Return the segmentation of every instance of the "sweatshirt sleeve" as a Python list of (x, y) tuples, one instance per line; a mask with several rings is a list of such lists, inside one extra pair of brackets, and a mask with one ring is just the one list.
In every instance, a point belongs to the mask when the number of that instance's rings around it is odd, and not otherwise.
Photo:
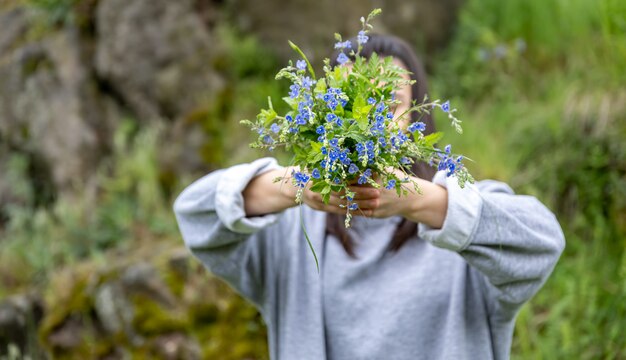
[(258, 306), (262, 307), (265, 286), (272, 271), (267, 267), (273, 263), (272, 258), (276, 250), (268, 242), (267, 230), (276, 224), (281, 214), (269, 214), (264, 216), (246, 217), (242, 192), (253, 177), (279, 167), (274, 158), (263, 158), (248, 164), (244, 164), (213, 172), (201, 178), (185, 188), (175, 201), (173, 208), (184, 243), (198, 259), (214, 274), (222, 278), (240, 293)]
[(534, 197), (514, 194), (508, 185), (495, 181), (483, 181), (474, 185), (468, 184), (462, 190), (454, 177), (446, 178), (445, 172), (438, 172), (433, 181), (447, 188), (448, 192), (448, 209), (442, 228), (437, 230), (420, 223), (420, 236), (436, 246), (458, 252), (472, 268), (482, 274), (484, 293), (490, 313), (508, 318), (514, 317), (521, 306), (535, 294), (547, 279), (553, 269), (565, 246), (564, 236), (560, 226), (554, 215)]

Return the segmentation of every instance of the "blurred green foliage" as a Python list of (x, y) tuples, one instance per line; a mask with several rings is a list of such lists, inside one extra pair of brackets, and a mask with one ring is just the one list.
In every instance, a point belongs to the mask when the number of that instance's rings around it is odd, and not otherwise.
[[(437, 96), (451, 98), (464, 122), (464, 134), (460, 137), (447, 130), (444, 141), (454, 143), (457, 150), (476, 161), (468, 165), (477, 178), (496, 178), (510, 183), (519, 192), (535, 195), (555, 212), (563, 227), (567, 241), (566, 249), (551, 278), (534, 299), (522, 309), (517, 322), (512, 355), (513, 359), (600, 359), (626, 358), (626, 338), (622, 335), (626, 325), (626, 203), (626, 28), (626, 2), (610, 0), (576, 0), (570, 1), (512, 0), (504, 2), (493, 0), (469, 0), (462, 11), (456, 37), (448, 49), (438, 57), (433, 86)], [(439, 128), (446, 130), (446, 125), (443, 121)]]
[[(517, 191), (534, 195), (554, 210), (563, 227), (567, 241), (565, 252), (547, 284), (519, 315), (514, 339), (512, 359), (613, 359), (626, 358), (626, 246), (626, 1), (614, 0), (467, 0), (461, 13), (456, 35), (447, 50), (435, 56), (431, 85), (434, 97), (450, 99), (464, 123), (464, 134), (458, 137), (441, 118), (438, 127), (447, 134), (443, 142), (455, 144), (454, 149), (475, 161), (467, 165), (477, 179), (493, 178), (509, 182)], [(34, 285), (43, 286), (53, 270), (85, 260), (102, 259), (110, 249), (131, 252), (144, 238), (163, 237), (180, 243), (170, 204), (180, 185), (171, 193), (164, 191), (156, 152), (161, 129), (141, 128), (128, 119), (115, 134), (113, 155), (103, 164), (95, 184), (90, 184), (78, 198), (58, 200), (50, 209), (34, 208), (32, 188), (28, 186), (28, 157), (12, 153), (6, 175), (23, 203), (3, 209), (10, 219), (0, 241), (0, 297)], [(243, 34), (233, 27), (220, 25), (216, 30), (225, 50), (213, 65), (224, 74), (230, 84), (218, 100), (190, 115), (189, 121), (198, 121), (209, 138), (201, 153), (210, 166), (221, 167), (262, 156), (248, 148), (252, 135), (238, 124), (240, 119), (253, 117), (270, 97), (278, 100), (286, 91), (286, 84), (274, 81), (274, 74), (282, 65), (254, 36)], [(240, 322), (246, 326), (211, 328), (193, 324), (215, 341), (205, 343), (205, 354), (224, 354), (231, 344), (217, 333), (232, 331), (249, 340), (238, 343), (240, 354), (267, 356), (257, 342), (264, 334), (254, 328), (254, 309), (240, 304), (218, 314), (215, 307), (191, 309), (208, 322), (222, 316), (225, 324)], [(74, 0), (50, 1), (28, 0), (48, 13), (52, 24), (70, 20)], [(155, 331), (148, 322), (142, 322), (142, 330)]]
[[(33, 208), (30, 203), (23, 206), (11, 206), (7, 210), (9, 220), (0, 243), (0, 296), (9, 288), (23, 287), (33, 283), (41, 283), (52, 270), (63, 265), (69, 265), (113, 247), (131, 248), (134, 233), (143, 230), (153, 236), (174, 235), (177, 229), (159, 182), (156, 152), (158, 137), (161, 129), (154, 127), (138, 132), (135, 123), (129, 120), (122, 123), (115, 136), (113, 154), (102, 166), (94, 184), (86, 184), (80, 196), (60, 199), (50, 208)], [(15, 154), (9, 171), (20, 191), (25, 199), (33, 199), (32, 189), (25, 180), (26, 158)], [(15, 268), (21, 268), (21, 272), (14, 272)]]

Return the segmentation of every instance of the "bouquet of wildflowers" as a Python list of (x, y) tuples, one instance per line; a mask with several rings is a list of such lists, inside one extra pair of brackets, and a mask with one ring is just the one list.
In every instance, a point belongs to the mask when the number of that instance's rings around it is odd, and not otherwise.
[[(318, 79), (308, 59), (296, 45), (290, 42), (291, 47), (303, 58), (279, 71), (275, 79), (287, 79), (292, 83), (288, 97), (283, 98), (292, 109), (283, 115), (276, 113), (270, 98), (268, 108), (261, 111), (254, 122), (246, 120), (241, 121), (258, 133), (258, 138), (251, 147), (272, 149), (283, 146), (294, 154), (293, 163), (299, 170), (290, 174), (293, 183), (298, 189), (296, 201), (302, 203), (302, 193), (305, 187), (322, 195), (324, 202), (328, 202), (331, 192), (344, 193), (346, 215), (345, 226), (349, 227), (353, 211), (358, 211), (358, 205), (353, 201), (354, 193), (348, 188), (352, 183), (369, 184), (377, 188), (395, 189), (400, 196), (410, 191), (420, 191), (419, 187), (411, 178), (411, 164), (416, 161), (424, 161), (447, 172), (448, 176), (456, 175), (460, 185), (474, 181), (462, 163), (462, 156), (453, 156), (449, 145), (442, 150), (435, 147), (442, 134), (436, 133), (425, 136), (426, 125), (422, 122), (414, 122), (404, 129), (396, 119), (408, 118), (412, 112), (424, 114), (438, 108), (448, 115), (455, 129), (461, 133), (460, 122), (454, 115), (455, 109), (450, 109), (450, 102), (430, 101), (426, 99), (420, 104), (414, 104), (404, 113), (395, 115), (394, 110), (399, 103), (394, 97), (394, 91), (415, 82), (402, 77), (408, 71), (394, 64), (391, 57), (383, 58), (374, 53), (367, 59), (360, 55), (361, 48), (368, 40), (368, 33), (372, 28), (369, 21), (382, 11), (376, 8), (367, 18), (361, 18), (362, 28), (357, 37), (358, 49), (353, 49), (350, 41), (343, 41), (340, 35), (336, 34), (336, 49), (342, 49), (337, 59), (338, 67), (331, 67), (329, 58), (324, 60), (324, 76)], [(382, 180), (382, 185), (374, 180), (374, 173)], [(352, 62), (346, 52), (354, 58)]]

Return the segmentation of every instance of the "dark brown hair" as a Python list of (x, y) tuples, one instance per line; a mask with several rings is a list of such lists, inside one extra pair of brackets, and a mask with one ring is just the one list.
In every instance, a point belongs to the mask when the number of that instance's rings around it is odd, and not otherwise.
[[(359, 53), (366, 58), (375, 53), (381, 56), (391, 56), (401, 61), (410, 72), (411, 79), (416, 81), (412, 86), (412, 99), (418, 103), (422, 103), (427, 92), (427, 84), (425, 71), (423, 65), (409, 44), (395, 36), (375, 34), (369, 34), (369, 39)], [(351, 257), (355, 257), (354, 249), (355, 243), (346, 230), (344, 223), (345, 216), (328, 213), (326, 224), (326, 234), (332, 234), (338, 238), (346, 251)], [(417, 234), (417, 224), (402, 218), (398, 225), (389, 246), (389, 250), (396, 251), (411, 238)], [(412, 167), (413, 173), (419, 177), (430, 181), (436, 172), (434, 168), (423, 162), (415, 162)], [(412, 112), (410, 122), (423, 121), (426, 125), (425, 135), (435, 132), (434, 123), (431, 114), (420, 114)], [(331, 58), (331, 65), (336, 67), (337, 63), (336, 59), (339, 52), (335, 51)], [(356, 38), (351, 40), (353, 50), (357, 48)]]

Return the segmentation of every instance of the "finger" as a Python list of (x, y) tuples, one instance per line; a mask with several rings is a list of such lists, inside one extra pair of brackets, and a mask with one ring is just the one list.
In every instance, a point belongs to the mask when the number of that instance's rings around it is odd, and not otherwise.
[(352, 212), (353, 216), (371, 217), (373, 213), (373, 210), (369, 209), (364, 210), (358, 209)]
[(355, 194), (353, 198), (355, 200), (363, 200), (374, 199), (380, 197), (380, 190), (370, 186), (351, 186), (349, 190), (355, 193)]

